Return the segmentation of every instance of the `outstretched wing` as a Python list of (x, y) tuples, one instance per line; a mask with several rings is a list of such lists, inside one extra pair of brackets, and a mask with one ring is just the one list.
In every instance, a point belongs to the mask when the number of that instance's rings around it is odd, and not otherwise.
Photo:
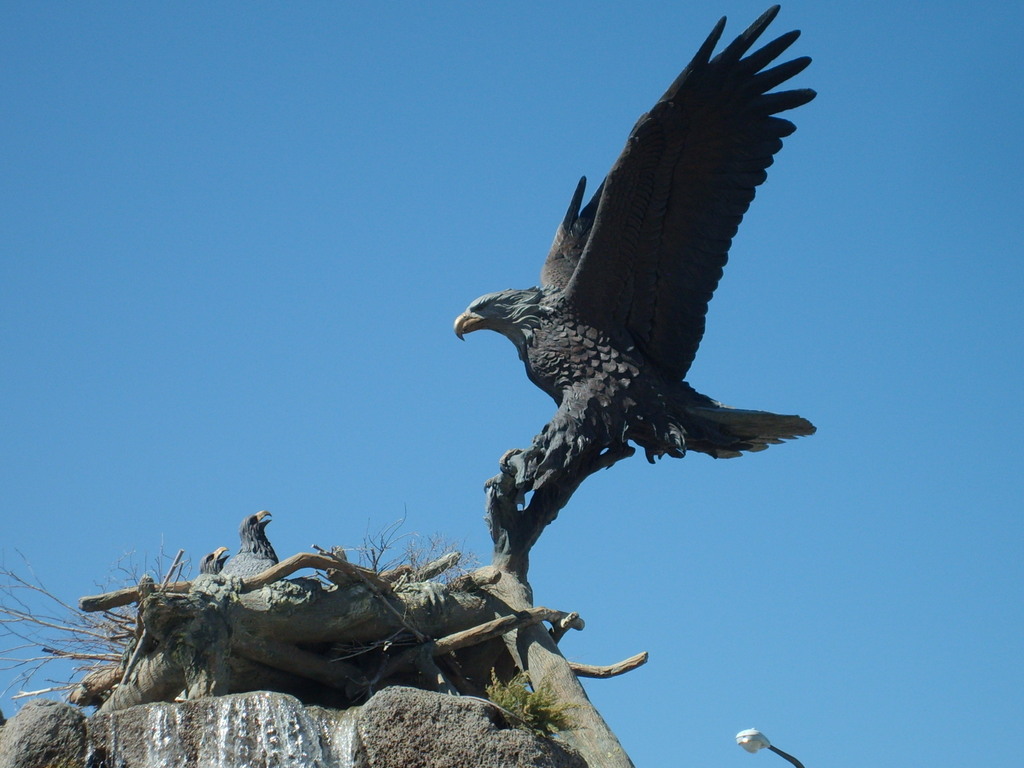
[(541, 272), (541, 285), (564, 289), (573, 275), (587, 241), (593, 224), (597, 206), (603, 187), (599, 188), (585, 208), (581, 212), (580, 208), (586, 185), (586, 177), (582, 177), (578, 183), (565, 216), (557, 231), (553, 242)]
[[(571, 264), (575, 268), (564, 289), (582, 319), (607, 329), (626, 327), (639, 347), (669, 374), (682, 379), (689, 369), (704, 332), (707, 306), (721, 277), (733, 236), (784, 137), (796, 130), (794, 125), (774, 114), (807, 103), (816, 95), (811, 89), (768, 92), (804, 69), (811, 62), (807, 56), (765, 69), (797, 39), (799, 31), (789, 32), (743, 58), (779, 10), (775, 5), (714, 58), (710, 58), (725, 25), (723, 17), (693, 59), (649, 113), (641, 117), (603, 185), (592, 221), (580, 223), (572, 205), (560, 231), (567, 230), (560, 245), (558, 235), (544, 270), (558, 276)], [(583, 191), (579, 188), (573, 202), (577, 210)], [(557, 268), (556, 251), (566, 256)]]

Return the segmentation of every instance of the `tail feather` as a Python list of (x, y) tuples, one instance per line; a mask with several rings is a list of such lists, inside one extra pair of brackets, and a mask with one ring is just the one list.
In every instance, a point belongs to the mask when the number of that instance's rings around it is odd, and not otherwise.
[(687, 410), (690, 416), (701, 424), (703, 434), (696, 434), (697, 430), (687, 437), (687, 448), (708, 454), (718, 458), (731, 458), (740, 456), (744, 452), (754, 452), (765, 450), (768, 446), (799, 437), (813, 434), (817, 430), (813, 424), (800, 416), (777, 414), (765, 411), (742, 409), (717, 404), (713, 406), (690, 406)]

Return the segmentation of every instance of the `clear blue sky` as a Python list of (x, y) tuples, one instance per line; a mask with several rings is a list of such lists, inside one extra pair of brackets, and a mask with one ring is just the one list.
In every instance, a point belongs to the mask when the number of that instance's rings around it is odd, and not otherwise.
[[(495, 333), (455, 339), (451, 320), (480, 293), (532, 284), (579, 175), (599, 181), (617, 155), (635, 119), (661, 94), (723, 13), (730, 39), (766, 7), (767, 1), (668, 2), (605, 3), (2, 3), (0, 10), (0, 548), (5, 566), (22, 569), (21, 552), (47, 587), (70, 601), (94, 591), (126, 551), (142, 560), (183, 547), (193, 559), (221, 544), (234, 547), (239, 519), (264, 507), (275, 513), (270, 535), (283, 556), (316, 545), (350, 544), (406, 515), (405, 531), (441, 532), (489, 559), (481, 486), (505, 450), (528, 444), (555, 406), (527, 381), (510, 344)], [(783, 764), (772, 754), (747, 755), (732, 742), (736, 731), (755, 726), (810, 767), (1020, 765), (1018, 729), (1024, 720), (1021, 339), (1022, 71), (1023, 6), (1015, 2), (786, 2), (772, 30), (803, 29), (793, 52), (816, 60), (797, 81), (820, 96), (793, 116), (798, 124), (739, 231), (690, 382), (728, 404), (802, 414), (818, 424), (818, 435), (740, 459), (716, 462), (700, 454), (650, 467), (639, 456), (589, 480), (534, 549), (532, 579), (538, 603), (583, 614), (588, 628), (562, 642), (569, 658), (602, 665), (648, 649), (646, 668), (587, 688), (638, 766)]]

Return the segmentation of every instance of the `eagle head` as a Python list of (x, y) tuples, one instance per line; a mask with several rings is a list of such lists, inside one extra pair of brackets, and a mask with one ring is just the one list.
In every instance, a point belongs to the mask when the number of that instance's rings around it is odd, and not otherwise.
[(508, 290), (484, 295), (472, 302), (467, 309), (454, 320), (454, 331), (461, 340), (466, 333), (482, 329), (497, 331), (511, 340), (522, 354), (542, 320), (551, 310), (544, 302), (546, 291), (540, 287), (521, 290)]
[(267, 510), (261, 510), (255, 514), (247, 516), (242, 522), (240, 526), (239, 533), (242, 538), (264, 535), (264, 530), (271, 521), (271, 513)]

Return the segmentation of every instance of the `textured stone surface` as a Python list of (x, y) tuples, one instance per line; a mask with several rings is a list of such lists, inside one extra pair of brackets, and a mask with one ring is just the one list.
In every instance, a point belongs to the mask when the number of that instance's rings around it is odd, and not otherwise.
[(435, 694), (411, 688), (391, 687), (375, 695), (362, 709), (356, 726), (369, 768), (587, 768), (581, 758), (552, 740), (540, 738), (521, 730), (507, 727), (495, 708), (480, 700)]
[(0, 729), (0, 768), (80, 768), (85, 765), (86, 743), (86, 731), (85, 718), (78, 709), (54, 700), (37, 699), (28, 703)]
[(340, 711), (306, 706), (292, 696), (264, 691), (200, 699), (178, 704), (146, 704), (86, 719), (77, 709), (54, 701), (38, 700), (27, 704), (0, 732), (0, 768), (84, 768), (87, 758), (90, 768), (342, 768), (587, 768), (583, 760), (558, 743), (507, 726), (493, 706), (479, 700), (431, 693), (412, 688), (392, 687), (378, 693), (363, 707)]

